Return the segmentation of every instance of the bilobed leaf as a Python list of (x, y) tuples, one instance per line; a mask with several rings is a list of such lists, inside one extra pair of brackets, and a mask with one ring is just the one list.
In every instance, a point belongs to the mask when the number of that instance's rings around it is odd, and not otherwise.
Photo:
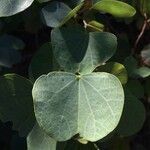
[(101, 12), (109, 13), (116, 17), (131, 17), (135, 15), (136, 11), (133, 7), (126, 3), (116, 0), (100, 0), (100, 1), (94, 4), (92, 8)]
[(91, 73), (97, 66), (101, 65), (111, 58), (115, 52), (117, 44), (117, 40), (115, 36), (113, 34), (105, 32), (95, 32), (87, 33), (85, 30), (78, 26), (71, 26), (73, 27), (64, 28), (66, 27), (59, 28), (55, 28), (52, 32), (51, 38), (52, 40), (52, 47), (54, 54), (55, 57), (61, 68), (65, 70), (65, 71), (74, 72), (79, 72), (83, 74), (87, 73)]
[(18, 130), (20, 135), (22, 136), (26, 136), (30, 131), (34, 125), (35, 119), (34, 114), (32, 97), (31, 92), (33, 84), (28, 80), (18, 75), (12, 74), (7, 74), (7, 75), (0, 77), (0, 92), (1, 90), (0, 99), (0, 119), (5, 122), (8, 121), (12, 121), (13, 123), (13, 129)]
[(118, 123), (120, 119), (122, 112), (124, 101), (124, 94), (123, 89), (119, 80), (114, 76), (108, 73), (94, 73), (83, 75), (76, 75), (71, 73), (61, 72), (53, 72), (47, 75), (42, 75), (35, 83), (32, 92), (34, 103), (35, 116), (40, 127), (44, 128), (44, 131), (55, 139), (59, 141), (64, 141), (70, 139), (73, 135), (79, 134), (81, 138), (90, 141), (96, 141), (104, 137), (114, 130)]
[(32, 4), (34, 0), (0, 0), (0, 17), (10, 16), (20, 12), (24, 10), (30, 6)]
[(34, 127), (30, 133), (27, 138), (27, 146), (28, 150), (56, 150), (56, 141), (49, 136), (39, 127), (37, 123), (36, 123)]

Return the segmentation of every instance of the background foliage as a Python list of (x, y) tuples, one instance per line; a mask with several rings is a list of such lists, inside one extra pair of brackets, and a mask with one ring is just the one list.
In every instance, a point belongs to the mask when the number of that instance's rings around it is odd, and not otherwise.
[[(5, 150), (37, 150), (71, 150), (96, 150), (100, 149), (105, 150), (149, 150), (150, 146), (149, 142), (150, 136), (150, 41), (150, 4), (149, 0), (122, 0), (118, 1), (114, 0), (95, 0), (91, 1), (75, 0), (10, 0), (8, 1), (0, 0), (0, 92), (0, 149)], [(42, 75), (56, 70), (83, 74), (90, 73), (93, 79), (93, 74), (97, 75), (99, 71), (113, 74), (112, 78), (115, 80), (115, 76), (119, 79), (123, 87), (125, 95), (124, 107), (120, 122), (115, 130), (105, 137), (100, 140), (94, 139), (94, 143), (90, 142), (87, 143), (86, 139), (79, 138), (75, 136), (71, 140), (63, 142), (56, 142), (49, 134), (49, 128), (44, 127), (48, 125), (43, 122), (39, 125), (46, 129), (44, 133), (35, 120), (39, 123), (41, 118), (48, 119), (42, 109), (48, 105), (48, 114), (49, 108), (53, 109), (53, 102), (50, 106), (46, 102), (46, 106), (42, 102), (42, 106), (37, 102), (40, 98), (43, 84), (55, 82), (59, 84), (54, 88), (58, 89), (60, 86), (59, 82), (63, 85), (59, 78), (49, 79), (43, 77), (42, 80), (35, 80)], [(67, 95), (68, 90), (74, 89), (77, 81), (67, 89), (59, 98)], [(122, 106), (118, 101), (115, 107), (111, 105), (117, 114)], [(60, 135), (68, 140), (67, 131), (63, 130)], [(70, 73), (64, 73), (61, 77), (66, 81)], [(74, 101), (77, 92), (73, 90), (71, 99)], [(122, 100), (122, 95), (116, 95), (112, 93), (112, 101), (115, 96)], [(93, 89), (104, 82), (101, 79), (99, 84), (95, 82)], [(62, 102), (59, 107), (60, 113), (64, 105)], [(112, 128), (115, 128), (114, 121), (111, 115), (112, 123)], [(101, 90), (107, 88), (107, 84), (103, 84)], [(33, 97), (37, 97), (37, 101), (32, 99), (32, 87), (33, 89)], [(110, 128), (108, 121), (104, 126)], [(54, 89), (53, 83), (52, 87), (48, 86), (47, 89)], [(88, 86), (84, 83), (85, 89), (88, 90)], [(50, 96), (45, 94), (44, 100)], [(34, 115), (33, 105), (36, 105)], [(84, 87), (80, 86), (83, 91)], [(54, 76), (50, 73), (49, 76)], [(90, 95), (88, 97), (90, 101)]]

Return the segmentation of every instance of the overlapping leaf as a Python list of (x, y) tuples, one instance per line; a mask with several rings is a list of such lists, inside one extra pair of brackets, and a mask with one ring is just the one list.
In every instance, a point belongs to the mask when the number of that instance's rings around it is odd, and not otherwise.
[(24, 78), (14, 74), (10, 74), (0, 77), (0, 92), (1, 90), (0, 99), (0, 119), (5, 122), (8, 121), (12, 121), (13, 123), (13, 128), (16, 130), (18, 130), (20, 135), (22, 136), (26, 136), (30, 131), (34, 125), (35, 120), (33, 108), (33, 104), (31, 92), (33, 84), (28, 80)]
[(52, 37), (52, 46), (55, 57), (57, 61), (63, 70), (73, 72), (79, 72), (83, 74), (87, 73), (91, 73), (97, 66), (102, 64), (106, 62), (109, 58), (110, 59), (115, 52), (117, 45), (117, 40), (114, 34), (103, 32), (94, 32), (88, 33), (83, 29), (81, 27), (75, 26), (71, 26), (73, 27), (63, 28), (55, 28), (52, 32), (51, 39)]

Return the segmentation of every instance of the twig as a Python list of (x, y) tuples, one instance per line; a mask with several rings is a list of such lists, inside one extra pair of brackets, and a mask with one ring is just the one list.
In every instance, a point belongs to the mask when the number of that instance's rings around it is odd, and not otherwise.
[(144, 22), (139, 35), (138, 36), (134, 45), (134, 49), (132, 49), (132, 56), (134, 54), (137, 48), (138, 44), (142, 37), (146, 29), (146, 28), (150, 22), (150, 19), (147, 18), (147, 15), (148, 14), (144, 13)]

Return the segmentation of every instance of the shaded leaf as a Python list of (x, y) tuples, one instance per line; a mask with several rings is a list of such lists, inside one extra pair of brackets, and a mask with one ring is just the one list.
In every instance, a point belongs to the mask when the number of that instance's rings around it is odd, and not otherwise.
[(12, 121), (13, 123), (13, 128), (16, 130), (18, 130), (20, 135), (22, 136), (26, 136), (30, 131), (34, 125), (35, 120), (34, 115), (32, 97), (31, 92), (33, 84), (28, 80), (18, 75), (12, 74), (7, 74), (7, 75), (0, 77), (0, 92), (1, 90), (0, 99), (0, 104), (1, 102), (0, 109), (0, 119), (5, 122), (8, 121)]
[(23, 49), (25, 45), (23, 41), (13, 36), (9, 35), (4, 35), (0, 37), (0, 66), (8, 67), (12, 67), (12, 65), (17, 63), (20, 62), (21, 58), (21, 55), (19, 51), (17, 50)]
[(79, 72), (83, 74), (90, 73), (98, 66), (101, 65), (111, 58), (115, 52), (117, 45), (117, 40), (115, 36), (113, 34), (105, 32), (92, 32), (88, 34), (85, 30), (80, 27), (76, 26), (71, 26), (73, 27), (63, 28), (65, 27), (59, 28), (55, 28), (52, 32), (51, 36), (52, 40), (52, 46), (55, 58), (59, 64), (61, 68), (65, 70), (65, 71), (74, 72)]
[(51, 44), (49, 43), (45, 43), (45, 44), (41, 46), (39, 50), (37, 52), (32, 59), (32, 60), (29, 67), (29, 73), (30, 79), (34, 81), (40, 76), (43, 74), (45, 74), (51, 71), (52, 69), (52, 62), (53, 58), (52, 57), (52, 53)]
[(143, 125), (145, 120), (145, 116), (146, 117), (144, 105), (134, 96), (131, 94), (130, 90), (126, 89), (125, 90), (125, 104), (122, 116), (119, 124), (116, 130), (117, 133), (121, 136), (130, 136), (136, 134), (138, 132), (139, 132)]

